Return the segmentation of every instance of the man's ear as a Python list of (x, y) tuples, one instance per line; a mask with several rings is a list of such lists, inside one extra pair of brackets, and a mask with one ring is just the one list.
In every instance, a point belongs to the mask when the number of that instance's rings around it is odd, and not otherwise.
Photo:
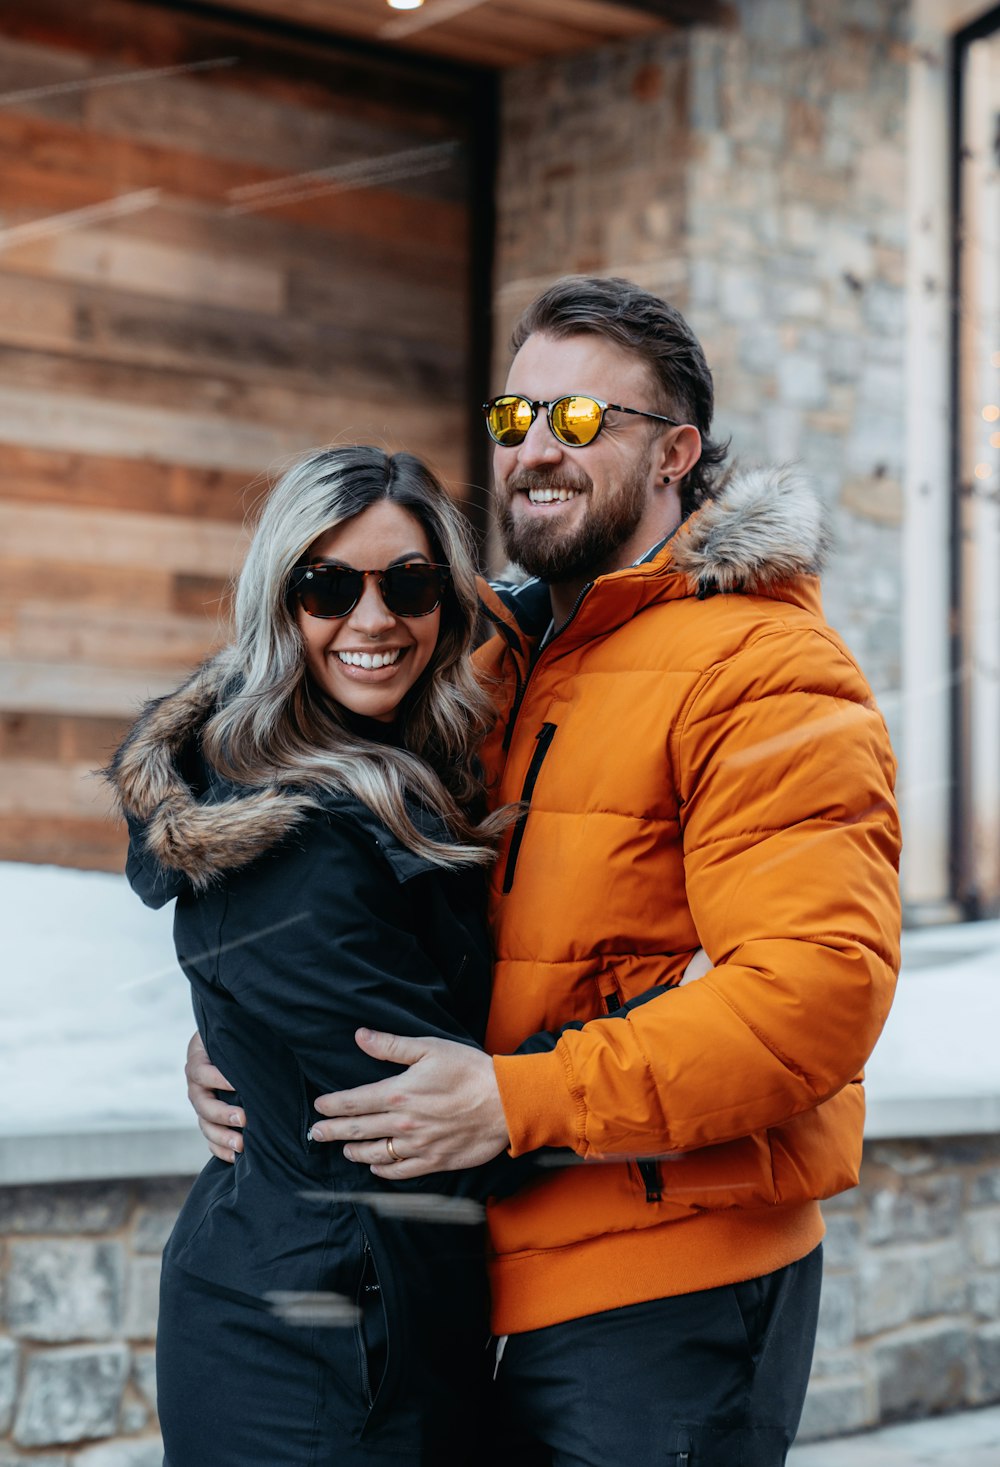
[(657, 468), (657, 477), (663, 482), (676, 483), (682, 479), (694, 468), (701, 456), (702, 450), (701, 434), (693, 425), (684, 425), (679, 428), (671, 430), (665, 435)]

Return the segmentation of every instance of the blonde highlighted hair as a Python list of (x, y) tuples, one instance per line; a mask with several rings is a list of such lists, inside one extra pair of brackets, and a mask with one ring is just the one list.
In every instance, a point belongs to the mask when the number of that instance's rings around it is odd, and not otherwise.
[[(487, 864), (506, 817), (481, 818), (486, 803), (476, 764), (476, 751), (494, 715), (470, 663), (478, 608), (472, 540), (464, 517), (426, 466), (409, 453), (388, 454), (372, 446), (327, 448), (310, 454), (287, 471), (265, 501), (239, 581), (235, 603), (235, 641), (230, 648), (225, 689), (201, 736), (204, 755), (226, 777), (249, 788), (279, 784), (317, 794), (347, 792), (365, 803), (408, 848), (443, 865)], [(429, 537), (435, 561), (449, 565), (451, 575), (442, 603), (440, 634), (429, 665), (401, 704), (399, 746), (366, 739), (311, 679), (289, 595), (290, 574), (317, 538), (382, 501), (395, 503), (414, 516)], [(452, 834), (450, 842), (421, 830), (411, 815), (414, 804), (440, 814)]]

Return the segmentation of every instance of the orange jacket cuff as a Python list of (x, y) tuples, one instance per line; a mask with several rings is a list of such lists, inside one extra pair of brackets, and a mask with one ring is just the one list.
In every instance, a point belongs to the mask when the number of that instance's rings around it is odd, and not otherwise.
[(549, 1052), (525, 1055), (497, 1055), (492, 1059), (510, 1137), (510, 1152), (514, 1157), (545, 1146), (579, 1148), (584, 1132), (584, 1110), (582, 1099), (573, 1094), (566, 1062), (558, 1048)]

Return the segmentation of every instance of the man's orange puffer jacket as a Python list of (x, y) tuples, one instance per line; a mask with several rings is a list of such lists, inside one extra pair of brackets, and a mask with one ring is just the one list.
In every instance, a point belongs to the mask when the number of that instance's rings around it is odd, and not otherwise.
[(496, 964), (489, 1036), (514, 1154), (554, 1147), (550, 1177), (490, 1210), (495, 1330), (514, 1333), (605, 1309), (753, 1277), (804, 1256), (823, 1236), (817, 1199), (855, 1185), (860, 1160), (864, 1106), (860, 1073), (886, 1018), (898, 965), (898, 825), (892, 794), (894, 764), (885, 727), (854, 659), (823, 619), (816, 576), (825, 535), (814, 495), (788, 474), (754, 471), (730, 480), (720, 499), (703, 508), (648, 563), (599, 578), (536, 658), (529, 608), (542, 630), (548, 619), (547, 591), (537, 583), (483, 597), (498, 632), (478, 655), (497, 688), (502, 715), (485, 748), (498, 802), (526, 802), (500, 853), (490, 891)]

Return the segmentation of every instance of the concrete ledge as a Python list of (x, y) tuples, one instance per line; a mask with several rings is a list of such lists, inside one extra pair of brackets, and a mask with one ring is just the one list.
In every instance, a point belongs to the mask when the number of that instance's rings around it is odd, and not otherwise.
[(197, 1175), (210, 1157), (201, 1131), (194, 1127), (146, 1127), (142, 1129), (0, 1137), (0, 1185), (7, 1185)]
[[(95, 1130), (0, 1137), (0, 1186), (58, 1182), (88, 1181), (167, 1176), (196, 1176), (209, 1158), (207, 1146), (197, 1127), (147, 1125), (141, 1128)], [(930, 1099), (883, 1099), (870, 1102), (865, 1127), (865, 1141), (1000, 1133), (1000, 1095)]]
[(865, 1140), (901, 1139), (938, 1136), (958, 1136), (1000, 1132), (1000, 1093), (965, 1096), (868, 1099), (865, 1132)]

